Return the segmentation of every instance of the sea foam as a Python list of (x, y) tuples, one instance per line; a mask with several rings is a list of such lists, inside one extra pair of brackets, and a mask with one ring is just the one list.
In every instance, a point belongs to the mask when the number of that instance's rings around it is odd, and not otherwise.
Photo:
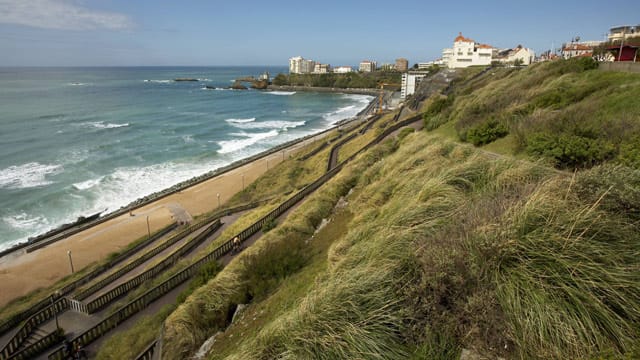
[(28, 163), (16, 166), (11, 166), (0, 171), (0, 188), (17, 189), (21, 189), (45, 186), (53, 183), (52, 181), (47, 179), (47, 175), (60, 173), (63, 169), (62, 165), (52, 164), (41, 164), (37, 162)]
[(274, 120), (269, 121), (256, 122), (236, 123), (232, 123), (233, 126), (240, 129), (278, 129), (285, 130), (305, 125), (306, 121), (290, 121)]
[(294, 91), (269, 91), (265, 93), (267, 94), (274, 95), (286, 96), (290, 96), (296, 94), (296, 92)]
[(232, 124), (239, 124), (253, 122), (257, 119), (254, 116), (253, 118), (239, 119), (231, 118), (233, 119), (226, 119), (225, 121)]
[(248, 147), (264, 139), (277, 136), (279, 131), (273, 130), (268, 132), (262, 133), (248, 133), (244, 132), (238, 133), (231, 133), (230, 135), (241, 137), (244, 139), (238, 139), (219, 141), (218, 144), (220, 148), (217, 152), (220, 154), (232, 153), (243, 149)]

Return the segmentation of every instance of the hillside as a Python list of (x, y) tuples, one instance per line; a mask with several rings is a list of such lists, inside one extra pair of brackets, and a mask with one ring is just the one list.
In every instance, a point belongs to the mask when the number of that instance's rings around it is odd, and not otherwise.
[(543, 159), (549, 164), (559, 168), (587, 168), (607, 161), (611, 161), (640, 169), (640, 103), (636, 100), (640, 92), (640, 74), (620, 72), (606, 72), (597, 70), (597, 64), (590, 57), (535, 64), (528, 68), (497, 68), (461, 80), (448, 96), (432, 102), (424, 121), (428, 130), (434, 130), (441, 126), (454, 128), (458, 138), (476, 145), (484, 145), (499, 140), (498, 144), (488, 147), (504, 153), (525, 155), (533, 159)]
[[(186, 359), (198, 352), (202, 359), (457, 359), (469, 350), (489, 358), (524, 359), (631, 359), (640, 357), (640, 240), (640, 172), (634, 159), (640, 127), (637, 98), (640, 76), (601, 72), (585, 61), (562, 62), (533, 65), (529, 69), (503, 68), (482, 72), (477, 68), (461, 73), (448, 94), (426, 100), (425, 131), (403, 134), (361, 154), (281, 221), (264, 230), (265, 234), (222, 269), (209, 269), (193, 282), (182, 303), (113, 336), (97, 357), (117, 359), (135, 355), (162, 329), (162, 354), (165, 359)], [(284, 163), (253, 184), (237, 200), (247, 201), (261, 193), (277, 196), (318, 176), (328, 155), (324, 150), (306, 161)], [(248, 214), (229, 234), (265, 213), (260, 210)], [(485, 148), (453, 142), (452, 136)], [(557, 171), (561, 169), (578, 168), (576, 172)]]

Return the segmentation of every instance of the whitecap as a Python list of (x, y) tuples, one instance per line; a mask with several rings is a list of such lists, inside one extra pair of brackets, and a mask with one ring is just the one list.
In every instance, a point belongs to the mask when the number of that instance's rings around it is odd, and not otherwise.
[(277, 136), (279, 131), (273, 130), (268, 132), (262, 133), (234, 133), (230, 135), (245, 137), (243, 139), (239, 139), (219, 141), (218, 144), (221, 148), (217, 151), (219, 154), (223, 154), (235, 152), (248, 147), (264, 139)]
[(0, 171), (0, 188), (16, 189), (20, 189), (44, 186), (54, 183), (47, 179), (47, 175), (59, 173), (64, 170), (61, 165), (53, 164), (41, 164), (37, 162), (32, 162), (16, 166), (11, 166)]
[(242, 129), (280, 129), (285, 130), (305, 125), (307, 121), (289, 121), (273, 120), (271, 121), (254, 122), (238, 123), (231, 123), (234, 127)]
[(296, 94), (296, 92), (294, 91), (269, 91), (265, 93), (267, 94), (285, 96), (290, 96)]
[(171, 83), (174, 81), (172, 80), (158, 80), (146, 79), (148, 80), (143, 80), (143, 82), (154, 83), (160, 83), (164, 84)]
[(156, 164), (143, 167), (128, 167), (118, 168), (102, 179), (99, 185), (90, 189), (95, 197), (95, 208), (101, 210), (107, 208), (112, 211), (124, 206), (137, 199), (162, 190), (167, 189), (183, 181), (200, 175), (227, 164), (227, 161), (215, 160), (214, 161), (191, 163), (183, 163), (179, 164), (171, 162)]
[(191, 143), (195, 142), (195, 141), (192, 136), (193, 135), (184, 135), (181, 137), (184, 142), (187, 143)]
[(67, 83), (68, 86), (87, 86), (92, 84), (89, 83), (83, 83), (77, 82), (73, 82), (71, 83)]
[(30, 215), (24, 212), (19, 213), (21, 214), (10, 215), (3, 217), (2, 220), (10, 226), (15, 229), (20, 230), (31, 230), (34, 228), (42, 228), (49, 225), (49, 221), (44, 217), (36, 215)]
[(108, 123), (106, 124), (102, 121), (98, 122), (91, 122), (83, 123), (79, 124), (79, 125), (87, 127), (91, 127), (99, 129), (112, 129), (116, 128), (127, 127), (131, 125), (128, 123), (116, 124), (118, 123)]
[(239, 124), (253, 122), (257, 119), (254, 116), (253, 118), (237, 119), (233, 118), (224, 120), (226, 121), (226, 122), (234, 124)]
[(75, 189), (80, 190), (87, 190), (94, 187), (100, 183), (104, 177), (101, 177), (96, 179), (92, 179), (85, 181), (77, 183), (75, 183), (72, 185)]

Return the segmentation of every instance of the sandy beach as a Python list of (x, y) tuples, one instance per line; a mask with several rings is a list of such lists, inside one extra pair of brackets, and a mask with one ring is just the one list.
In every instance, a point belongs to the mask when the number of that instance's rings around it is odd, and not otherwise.
[(176, 193), (148, 204), (133, 211), (134, 215), (124, 214), (31, 253), (7, 256), (0, 260), (0, 281), (2, 288), (0, 295), (0, 307), (13, 299), (25, 295), (34, 290), (51, 285), (71, 272), (67, 251), (71, 251), (74, 269), (77, 271), (125, 247), (134, 240), (147, 235), (147, 216), (152, 233), (172, 223), (177, 219), (193, 217), (214, 210), (218, 207), (218, 193), (221, 205), (242, 189), (243, 183), (247, 186), (265, 172), (268, 167), (272, 167), (293, 155), (303, 147), (327, 135), (323, 133), (296, 144), (282, 151), (266, 156)]

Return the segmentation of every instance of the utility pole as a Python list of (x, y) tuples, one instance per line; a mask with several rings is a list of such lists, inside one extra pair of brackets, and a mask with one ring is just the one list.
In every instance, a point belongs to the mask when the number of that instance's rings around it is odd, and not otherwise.
[(622, 51), (623, 53), (623, 48), (625, 37), (625, 28), (623, 28), (622, 35), (621, 43), (618, 57), (618, 61), (621, 61)]

